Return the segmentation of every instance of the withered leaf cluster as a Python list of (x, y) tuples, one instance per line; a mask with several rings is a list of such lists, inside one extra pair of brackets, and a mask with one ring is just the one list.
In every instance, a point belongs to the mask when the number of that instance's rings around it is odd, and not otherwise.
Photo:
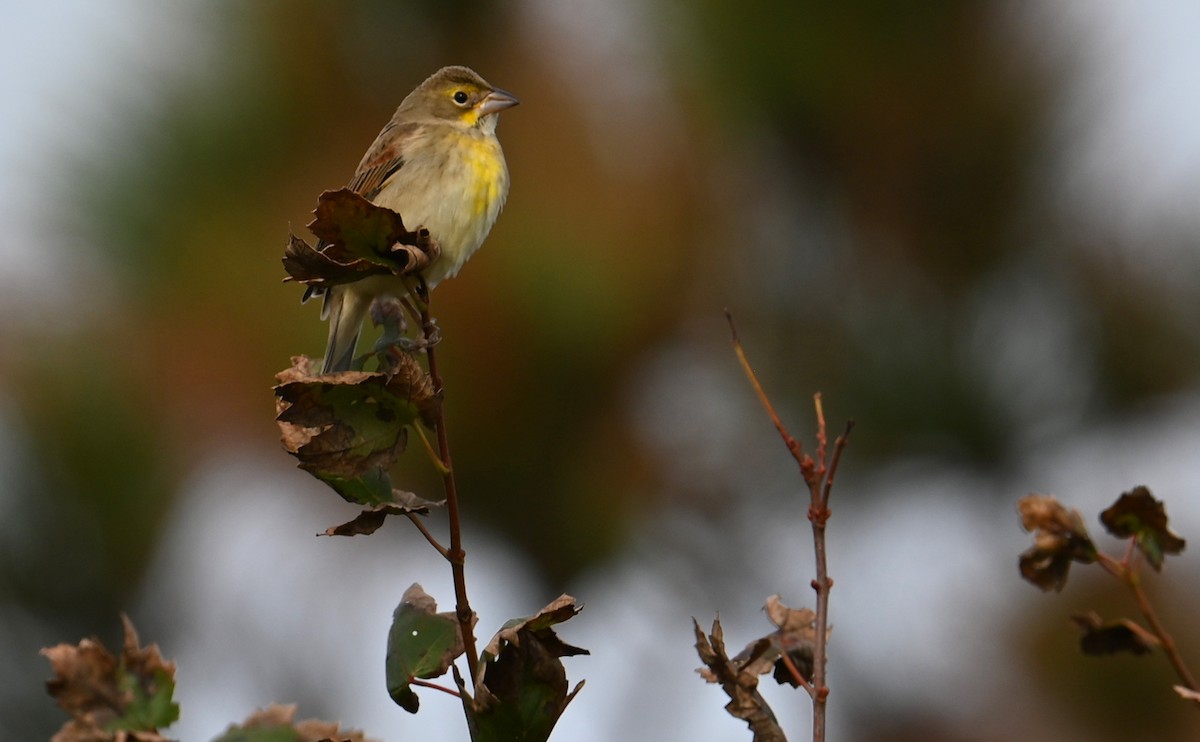
[[(410, 430), (422, 424), (433, 428), (441, 401), (427, 373), (409, 352), (415, 346), (403, 344), (403, 312), (397, 305), (385, 307), (371, 317), (383, 325), (388, 352), (378, 351), (379, 367), (375, 372), (353, 371), (322, 375), (317, 364), (305, 356), (294, 357), (292, 367), (277, 374), (276, 398), (277, 418), (286, 451), (298, 459), (299, 467), (325, 483), (346, 500), (366, 507), (354, 520), (325, 530), (326, 535), (356, 535), (373, 533), (389, 515), (425, 514), (434, 503), (393, 487), (388, 470), (407, 447)], [(282, 259), (288, 278), (307, 285), (310, 292), (380, 274), (404, 275), (419, 272), (438, 256), (439, 248), (425, 229), (408, 230), (398, 213), (375, 205), (348, 189), (322, 193), (309, 228), (319, 241), (315, 248), (292, 234)]]
[(742, 662), (735, 662), (728, 657), (724, 641), (723, 629), (718, 618), (714, 621), (710, 633), (706, 635), (697, 621), (693, 619), (697, 653), (705, 666), (698, 671), (709, 683), (719, 683), (730, 700), (725, 707), (726, 711), (736, 718), (744, 720), (753, 732), (755, 742), (786, 742), (786, 737), (771, 709), (758, 689), (759, 667), (748, 667)]
[(1032, 494), (1020, 499), (1018, 506), (1024, 530), (1034, 533), (1034, 545), (1020, 555), (1019, 565), (1023, 578), (1045, 591), (1061, 591), (1066, 582), (1071, 562), (1090, 563), (1095, 561), (1097, 552), (1078, 511), (1068, 509), (1051, 495)]
[(128, 617), (123, 615), (124, 640), (120, 656), (114, 656), (97, 639), (84, 639), (77, 645), (60, 644), (40, 651), (52, 664), (56, 676), (47, 683), (47, 691), (72, 718), (52, 737), (52, 742), (167, 742), (157, 731), (172, 724), (179, 716), (178, 706), (173, 700), (175, 665), (162, 659), (157, 644), (142, 648), (136, 630)]
[(398, 213), (374, 204), (349, 189), (322, 192), (313, 219), (306, 227), (320, 240), (315, 248), (293, 234), (285, 248), (283, 265), (288, 275), (285, 279), (303, 283), (314, 289), (323, 289), (334, 285), (356, 281), (371, 275), (401, 275), (419, 272), (428, 266), (440, 253), (440, 249), (427, 230), (408, 231)]
[(772, 595), (765, 602), (764, 611), (777, 630), (752, 641), (731, 660), (726, 652), (720, 620), (715, 620), (711, 632), (706, 636), (695, 619), (696, 648), (704, 666), (697, 671), (709, 683), (720, 684), (730, 699), (725, 709), (733, 716), (745, 720), (754, 732), (756, 740), (784, 740), (772, 711), (758, 692), (759, 676), (770, 673), (777, 683), (795, 687), (812, 682), (816, 639), (815, 613), (807, 608), (794, 609), (784, 604), (778, 595)]

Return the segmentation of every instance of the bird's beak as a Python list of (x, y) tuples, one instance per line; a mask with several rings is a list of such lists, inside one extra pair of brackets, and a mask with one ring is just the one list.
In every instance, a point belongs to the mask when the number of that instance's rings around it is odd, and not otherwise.
[(515, 96), (508, 92), (500, 89), (495, 89), (482, 99), (477, 108), (478, 116), (483, 117), (500, 111), (519, 104), (519, 100)]

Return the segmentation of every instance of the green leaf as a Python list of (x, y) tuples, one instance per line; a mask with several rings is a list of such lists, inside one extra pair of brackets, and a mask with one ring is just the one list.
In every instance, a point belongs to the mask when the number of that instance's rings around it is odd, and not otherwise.
[(1177, 554), (1183, 551), (1186, 541), (1170, 531), (1163, 503), (1155, 499), (1147, 487), (1139, 486), (1122, 494), (1114, 504), (1101, 513), (1100, 520), (1111, 534), (1119, 538), (1134, 538), (1139, 549), (1156, 572), (1161, 569), (1165, 554)]
[(276, 375), (277, 418), (285, 449), (298, 460), (301, 468), (323, 481), (349, 502), (372, 506), (399, 501), (386, 470), (406, 448), (408, 427), (434, 421), (440, 401), (425, 370), (409, 355), (399, 354), (386, 371), (370, 373), (358, 371), (314, 375), (314, 363), (304, 356), (294, 357), (292, 367)]
[(436, 613), (436, 602), (416, 582), (406, 591), (394, 613), (392, 626), (389, 631), (385, 668), (388, 692), (395, 702), (410, 713), (417, 713), (419, 700), (410, 685), (413, 678), (434, 678), (445, 674), (453, 660), (464, 651), (459, 622), (453, 613)]
[(373, 469), (386, 468), (403, 452), (407, 442), (406, 426), (416, 421), (419, 411), (415, 403), (395, 396), (387, 390), (382, 375), (350, 372), (347, 379), (290, 382), (276, 388), (277, 396), (289, 406), (278, 415), (279, 422), (317, 431), (293, 451), (303, 468), (316, 474), (346, 479), (356, 478)]
[(120, 718), (114, 720), (107, 726), (111, 731), (122, 730), (132, 731), (153, 730), (169, 726), (179, 719), (179, 705), (173, 701), (174, 680), (165, 670), (159, 669), (154, 671), (151, 679), (140, 677), (137, 673), (122, 667), (117, 669), (116, 680), (118, 689), (129, 693), (132, 699)]
[(346, 500), (350, 502), (370, 506), (376, 506), (392, 502), (394, 492), (389, 473), (380, 467), (369, 471), (358, 477), (349, 479), (324, 473), (313, 473), (316, 477), (327, 484)]

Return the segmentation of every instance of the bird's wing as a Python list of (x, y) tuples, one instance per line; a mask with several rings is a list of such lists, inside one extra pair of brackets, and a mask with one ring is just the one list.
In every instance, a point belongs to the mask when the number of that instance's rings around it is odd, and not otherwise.
[[(398, 124), (393, 121), (384, 128), (371, 147), (365, 154), (347, 188), (369, 200), (373, 200), (388, 179), (404, 165), (403, 146), (419, 127), (417, 123)], [(301, 302), (306, 302), (313, 297), (325, 297), (321, 315), (324, 320), (328, 315), (330, 297), (325, 287), (307, 286)], [(328, 243), (320, 239), (316, 248), (320, 252)]]
[(388, 124), (364, 156), (354, 176), (346, 187), (372, 201), (388, 179), (403, 166), (405, 161), (403, 153), (404, 145), (409, 141), (420, 125), (416, 123), (399, 124), (393, 123)]

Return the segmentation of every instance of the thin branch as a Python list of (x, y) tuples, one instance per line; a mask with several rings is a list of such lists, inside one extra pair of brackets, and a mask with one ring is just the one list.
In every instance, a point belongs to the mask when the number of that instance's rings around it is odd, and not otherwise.
[(409, 678), (409, 684), (432, 689), (451, 695), (457, 698), (461, 698), (461, 694), (458, 692), (440, 685), (417, 678)]
[(762, 387), (742, 347), (731, 312), (726, 308), (725, 314), (730, 328), (734, 349), (739, 361), (755, 392), (788, 449), (797, 462), (803, 466), (804, 453), (802, 445), (788, 432), (781, 419)]
[(819, 465), (818, 473), (810, 474), (809, 483), (812, 502), (808, 511), (812, 529), (815, 558), (816, 577), (811, 583), (816, 595), (816, 609), (813, 660), (813, 742), (821, 742), (825, 739), (826, 701), (829, 691), (826, 681), (828, 608), (832, 581), (829, 577), (826, 544), (826, 526), (830, 513), (827, 504), (829, 491), (825, 483), (825, 454), (826, 440), (825, 423), (820, 395), (814, 396), (818, 426), (817, 432)]
[(449, 559), (448, 551), (433, 535), (425, 525), (418, 514), (411, 512), (404, 513), (412, 523), (431, 545), (444, 558)]
[(1131, 571), (1125, 581), (1131, 590), (1139, 609), (1154, 633), (1161, 643), (1168, 660), (1178, 676), (1187, 688), (1194, 691), (1200, 690), (1195, 678), (1179, 653), (1173, 637), (1165, 628), (1160, 621), (1153, 607), (1141, 586), (1141, 582), (1136, 572)]
[[(468, 601), (464, 566), (466, 555), (462, 545), (460, 513), (456, 486), (445, 421), (444, 405), (436, 405), (436, 429), (440, 461), (444, 464), (443, 481), (446, 496), (450, 535), (450, 547), (444, 554), (451, 566), (456, 599), (456, 612), (464, 642), (464, 654), (466, 658), (471, 684), (475, 683), (478, 676), (478, 658), (473, 630), (474, 614)], [(426, 349), (430, 377), (436, 393), (441, 395), (444, 388), (437, 366), (434, 344), (428, 343)], [(435, 327), (426, 305), (421, 305), (422, 332), (426, 340), (431, 338)]]
[(1152, 632), (1159, 641), (1170, 664), (1185, 687), (1193, 691), (1200, 691), (1197, 681), (1179, 652), (1173, 637), (1162, 624), (1148, 597), (1142, 587), (1139, 573), (1134, 562), (1138, 554), (1135, 548), (1135, 540), (1131, 538), (1123, 559), (1118, 560), (1101, 552), (1097, 554), (1097, 563), (1106, 571), (1113, 575), (1129, 588), (1141, 613), (1146, 620)]
[(808, 680), (805, 679), (800, 671), (791, 658), (787, 651), (781, 652), (781, 659), (794, 680), (809, 693), (810, 697), (815, 698), (815, 690)]
[(416, 432), (430, 460), (438, 471), (443, 476), (449, 472), (449, 467), (437, 452), (433, 448), (422, 426), (415, 423), (412, 427)]
[(834, 453), (829, 466), (828, 473), (825, 479), (824, 488), (822, 495), (823, 504), (827, 505), (830, 497), (839, 463), (843, 452), (848, 442), (849, 436), (855, 425), (854, 420), (848, 420), (842, 434), (835, 440), (835, 444)]
[[(834, 581), (829, 577), (826, 544), (826, 525), (831, 513), (828, 506), (838, 465), (853, 427), (853, 421), (847, 423), (845, 430), (835, 441), (832, 458), (827, 461), (827, 432), (821, 394), (814, 394), (817, 448), (815, 461), (805, 453), (801, 444), (791, 436), (762, 387), (741, 345), (731, 313), (727, 309), (725, 313), (730, 327), (735, 353), (756, 394), (793, 457), (800, 466), (802, 477), (809, 490), (810, 500), (808, 515), (812, 529), (817, 574), (811, 584), (816, 593), (815, 637), (813, 655), (813, 677), (811, 683), (803, 683), (813, 700), (813, 742), (825, 742), (826, 702), (829, 693), (826, 678), (829, 595)], [(799, 673), (785, 653), (783, 659), (793, 675), (799, 677)]]

